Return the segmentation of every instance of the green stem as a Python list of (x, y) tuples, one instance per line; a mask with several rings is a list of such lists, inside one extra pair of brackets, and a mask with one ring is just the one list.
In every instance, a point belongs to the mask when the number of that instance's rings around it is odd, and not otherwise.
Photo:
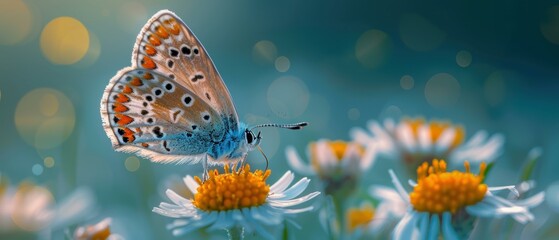
[(229, 240), (240, 240), (244, 239), (244, 231), (243, 227), (239, 227), (237, 226), (227, 230)]

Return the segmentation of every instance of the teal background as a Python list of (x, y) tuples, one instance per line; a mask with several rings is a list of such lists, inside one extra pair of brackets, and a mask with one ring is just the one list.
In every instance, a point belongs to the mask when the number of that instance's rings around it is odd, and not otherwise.
[[(272, 129), (263, 130), (262, 146), (270, 159), (271, 180), (275, 182), (288, 168), (284, 152), (286, 146), (293, 145), (303, 154), (308, 142), (323, 138), (348, 140), (351, 127), (364, 127), (368, 120), (409, 116), (452, 120), (465, 126), (467, 138), (479, 130), (505, 134), (504, 152), (487, 182), (494, 185), (512, 184), (509, 180), (518, 178), (527, 153), (534, 147), (541, 146), (544, 152), (533, 174), (540, 191), (559, 185), (556, 171), (559, 167), (559, 98), (559, 45), (547, 39), (541, 29), (547, 25), (559, 32), (559, 13), (550, 11), (557, 1), (323, 1), (113, 1), (25, 0), (33, 17), (30, 34), (16, 45), (0, 45), (0, 171), (14, 185), (26, 179), (47, 186), (59, 200), (77, 187), (86, 186), (95, 192), (99, 209), (84, 224), (106, 217), (114, 218), (113, 231), (131, 239), (175, 239), (164, 227), (170, 220), (150, 212), (153, 207), (166, 200), (164, 183), (168, 178), (200, 173), (201, 166), (151, 163), (143, 158), (137, 171), (127, 171), (124, 162), (131, 155), (114, 152), (101, 126), (99, 103), (107, 82), (118, 70), (130, 65), (130, 56), (136, 36), (147, 19), (161, 9), (169, 9), (182, 18), (202, 42), (217, 67), (234, 100), (240, 119), (251, 124), (270, 122), (283, 123), (309, 121), (309, 127), (297, 132)], [(56, 89), (70, 100), (75, 111), (75, 125), (69, 137), (55, 148), (40, 149), (24, 141), (15, 123), (16, 106), (27, 93), (38, 88)], [(82, 61), (71, 65), (54, 65), (43, 55), (39, 43), (42, 28), (51, 20), (61, 15), (78, 19), (99, 42), (100, 55), (91, 62)], [(426, 88), (428, 81), (437, 73), (449, 73), (459, 84), (459, 90), (440, 100), (439, 105), (430, 103), (427, 96), (434, 93)], [(356, 46), (362, 34), (372, 29), (382, 31), (386, 37), (379, 48), (369, 44), (367, 61), (380, 62), (373, 66), (361, 63), (356, 56)], [(276, 70), (273, 60), (265, 60), (253, 46), (262, 39), (273, 42), (277, 50), (276, 57), (285, 56), (291, 62), (286, 73)], [(312, 212), (298, 218), (304, 229), (291, 232), (299, 239), (322, 239), (326, 233), (316, 224), (317, 212)], [(373, 168), (368, 181), (390, 184), (386, 169), (396, 163), (381, 163)], [(471, 64), (464, 68), (457, 64), (456, 56), (459, 51), (468, 51), (472, 57)], [(49, 156), (55, 159), (54, 168), (43, 167), (41, 174), (34, 174), (32, 168)], [(285, 77), (297, 78), (301, 88), (289, 92), (291, 86), (274, 81)], [(265, 163), (257, 151), (248, 158), (253, 167), (264, 168)], [(399, 82), (406, 74), (414, 79), (412, 89), (404, 89)], [(275, 100), (283, 103), (287, 110), (278, 113), (271, 106)], [(545, 204), (557, 207), (557, 192), (552, 192)], [(555, 211), (544, 211), (545, 216), (552, 216), (550, 224), (557, 227)], [(293, 92), (301, 92), (306, 105), (289, 99), (300, 99)], [(307, 192), (320, 189), (314, 178)], [(412, 47), (402, 39), (409, 33)], [(413, 46), (427, 46), (428, 50), (416, 50)], [(435, 94), (446, 91), (443, 85)], [(216, 238), (226, 236), (219, 231)]]

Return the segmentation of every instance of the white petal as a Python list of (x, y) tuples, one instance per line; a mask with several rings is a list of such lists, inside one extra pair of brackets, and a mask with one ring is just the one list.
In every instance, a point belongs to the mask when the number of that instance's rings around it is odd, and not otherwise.
[(314, 208), (313, 206), (309, 206), (309, 207), (294, 209), (283, 209), (284, 214), (291, 214), (289, 215), (298, 214), (300, 213), (312, 211)]
[(369, 187), (369, 194), (375, 198), (387, 201), (396, 201), (401, 202), (402, 199), (400, 195), (392, 188), (380, 185), (371, 185), (371, 187)]
[(434, 240), (438, 239), (439, 233), (440, 224), (439, 221), (439, 215), (437, 214), (433, 214), (429, 217), (431, 218), (430, 221), (429, 232), (427, 238), (429, 240)]
[(442, 132), (438, 139), (435, 143), (435, 153), (442, 153), (448, 150), (452, 143), (455, 137), (456, 133), (456, 129), (452, 127), (448, 128)]
[(365, 172), (369, 169), (371, 168), (375, 161), (377, 156), (377, 147), (374, 143), (370, 143), (365, 146), (366, 148), (365, 152), (362, 157), (360, 161), (360, 172)]
[(422, 214), (420, 218), (419, 219), (419, 231), (421, 238), (422, 239), (426, 239), (429, 233), (428, 230), (430, 221), (429, 220), (430, 214)]
[(199, 186), (199, 184), (194, 180), (192, 176), (188, 175), (184, 178), (183, 177), (183, 181), (188, 188), (193, 194), (193, 195), (197, 194), (197, 189)]
[(521, 200), (518, 200), (514, 202), (517, 205), (526, 207), (531, 208), (535, 207), (541, 204), (545, 199), (545, 194), (544, 192), (540, 192), (529, 198)]
[(372, 137), (364, 130), (360, 128), (355, 127), (350, 130), (350, 137), (355, 141), (359, 143), (364, 145), (370, 143), (368, 142), (374, 141)]
[(300, 204), (310, 200), (311, 199), (319, 195), (321, 193), (319, 192), (314, 192), (299, 198), (288, 200), (271, 200), (270, 198), (269, 203), (270, 205), (276, 207), (288, 207)]
[(393, 240), (400, 240), (418, 239), (419, 237), (419, 231), (417, 228), (417, 222), (422, 214), (420, 214), (414, 211), (411, 211), (406, 214), (402, 220), (398, 223), (393, 232)]
[(418, 129), (418, 146), (420, 151), (423, 152), (428, 152), (432, 150), (433, 143), (431, 141), (431, 137), (430, 126), (428, 125), (422, 124)]
[(393, 183), (396, 189), (400, 196), (405, 202), (409, 204), (410, 200), (409, 201), (409, 196), (408, 194), (400, 182), (392, 169), (389, 169), (389, 173), (391, 177)]
[(269, 225), (276, 225), (281, 224), (282, 220), (284, 220), (280, 217), (276, 216), (269, 211), (267, 210), (271, 207), (268, 205), (262, 205), (264, 206), (254, 207), (250, 208), (250, 213), (252, 217), (253, 218), (259, 221), (264, 224)]
[(217, 219), (208, 229), (208, 230), (227, 229), (232, 228), (235, 222), (232, 217), (232, 215), (230, 211), (220, 211)]
[(470, 140), (466, 142), (463, 146), (467, 148), (475, 147), (481, 145), (487, 139), (488, 135), (488, 133), (487, 132), (482, 130), (475, 133), (470, 139)]
[(198, 220), (197, 221), (193, 221), (184, 227), (175, 229), (172, 232), (174, 236), (178, 236), (186, 234), (193, 231), (194, 230), (201, 228), (213, 223), (217, 218), (218, 214), (214, 211), (212, 211), (208, 214), (206, 214)]
[(397, 138), (402, 145), (407, 151), (412, 152), (416, 151), (416, 145), (413, 133), (411, 128), (408, 124), (404, 123), (400, 123), (396, 129), (395, 133)]
[(445, 240), (458, 240), (460, 239), (451, 224), (451, 214), (448, 212), (444, 212), (442, 218), (442, 230), (443, 236)]
[(270, 194), (269, 198), (271, 199), (275, 199), (282, 200), (291, 199), (297, 196), (303, 192), (306, 188), (308, 185), (310, 181), (307, 177), (300, 179), (299, 181), (283, 192), (281, 193)]
[(302, 161), (300, 156), (297, 152), (295, 148), (289, 145), (286, 149), (286, 157), (291, 168), (303, 175), (314, 175), (315, 173), (311, 166), (307, 164)]
[(503, 190), (507, 190), (514, 194), (517, 198), (518, 196), (519, 198), (520, 194), (514, 185), (507, 185), (509, 186), (504, 186), (490, 187), (487, 189), (491, 192), (499, 191)]
[(294, 175), (291, 171), (287, 171), (283, 176), (270, 187), (270, 193), (280, 193), (284, 191), (291, 183), (294, 179)]
[(191, 205), (191, 201), (187, 199), (184, 198), (173, 191), (174, 190), (167, 189), (165, 193), (170, 200), (177, 205), (184, 206)]

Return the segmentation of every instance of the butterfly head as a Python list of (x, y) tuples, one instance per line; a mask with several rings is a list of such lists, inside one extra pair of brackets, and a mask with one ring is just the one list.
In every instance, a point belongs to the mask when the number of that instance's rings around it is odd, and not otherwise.
[(245, 131), (244, 137), (245, 135), (245, 143), (249, 151), (254, 149), (259, 146), (261, 139), (260, 133), (261, 134), (260, 130), (256, 136), (251, 130), (247, 129)]

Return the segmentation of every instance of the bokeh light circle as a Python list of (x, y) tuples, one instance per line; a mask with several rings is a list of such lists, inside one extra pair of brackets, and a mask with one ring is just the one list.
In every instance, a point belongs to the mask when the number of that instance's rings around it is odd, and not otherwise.
[(35, 164), (33, 165), (31, 170), (34, 175), (38, 176), (42, 174), (44, 169), (42, 165), (38, 164)]
[(401, 77), (400, 81), (400, 85), (403, 89), (408, 90), (412, 89), (414, 86), (414, 78), (412, 76), (408, 75), (405, 75)]
[(461, 91), (461, 87), (457, 79), (451, 75), (447, 73), (440, 73), (435, 75), (429, 79), (425, 86), (425, 96), (429, 104), (434, 107), (448, 107), (454, 105), (459, 98)]
[(55, 164), (55, 162), (54, 158), (49, 156), (50, 157), (45, 157), (43, 161), (44, 162), (44, 166), (48, 168), (52, 168)]
[(390, 51), (391, 45), (390, 39), (388, 35), (384, 32), (376, 29), (371, 30), (367, 31), (360, 36), (356, 43), (355, 50), (355, 55), (358, 61), (364, 66), (368, 68), (374, 68), (379, 66), (386, 61)]
[(273, 62), (276, 60), (277, 56), (277, 49), (274, 43), (270, 41), (266, 40), (261, 40), (254, 45), (253, 48), (252, 55), (253, 53), (253, 59), (257, 62), (264, 63), (268, 63)]
[(73, 64), (77, 62), (84, 57), (88, 50), (89, 46), (89, 33), (86, 27), (77, 19), (70, 17), (59, 17), (49, 22), (44, 28), (40, 37), (40, 47), (45, 57), (54, 64), (66, 65)]
[(446, 34), (436, 26), (422, 16), (415, 14), (408, 14), (403, 16), (400, 22), (399, 29), (400, 36), (404, 44), (409, 48), (415, 51), (419, 51), (423, 52), (432, 50), (438, 47), (446, 38)]
[(137, 171), (139, 169), (140, 165), (140, 160), (135, 156), (129, 156), (125, 161), (125, 167), (128, 171), (133, 172)]
[(13, 45), (18, 43), (25, 39), (29, 34), (31, 30), (32, 22), (32, 14), (27, 5), (23, 1), (19, 0), (0, 0), (0, 45)]
[(545, 39), (554, 44), (559, 44), (559, 5), (557, 5), (550, 8), (547, 13), (547, 21), (543, 23), (540, 24), (540, 30), (545, 38)]
[(289, 70), (290, 66), (290, 61), (287, 57), (283, 56), (279, 56), (275, 61), (275, 67), (277, 71), (282, 72), (286, 72)]
[(463, 50), (461, 51), (459, 51), (456, 56), (456, 62), (459, 66), (464, 68), (469, 66), (471, 64), (472, 60), (472, 56), (470, 52)]
[(304, 113), (309, 102), (309, 91), (305, 83), (301, 80), (292, 76), (284, 76), (273, 81), (269, 87), (267, 93), (267, 101), (272, 111), (278, 116), (285, 119), (291, 119), (299, 116)]
[(29, 144), (39, 149), (49, 149), (57, 147), (67, 139), (73, 131), (75, 123), (75, 113), (73, 103), (62, 93), (54, 89), (42, 88), (31, 91), (21, 99), (17, 105), (14, 119), (17, 130), (21, 137)]

